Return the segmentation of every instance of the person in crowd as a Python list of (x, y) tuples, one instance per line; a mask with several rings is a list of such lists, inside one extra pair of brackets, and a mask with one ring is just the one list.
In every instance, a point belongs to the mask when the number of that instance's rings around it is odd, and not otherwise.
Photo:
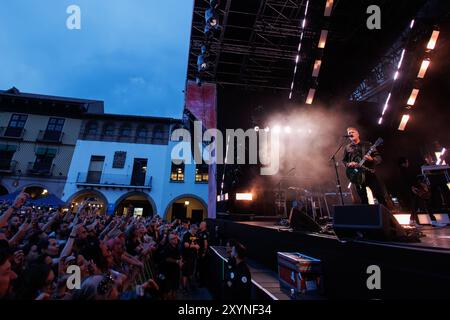
[(228, 259), (225, 275), (225, 281), (224, 300), (251, 300), (251, 273), (245, 261), (246, 253), (246, 248), (237, 241), (230, 241), (228, 245), (231, 249), (229, 253), (231, 259)]
[(197, 259), (199, 250), (200, 249), (199, 240), (197, 236), (197, 225), (193, 224), (188, 232), (185, 233), (182, 240), (182, 256), (183, 260), (182, 275), (182, 281), (183, 293), (187, 294), (187, 293), (192, 287), (192, 278), (194, 274)]
[(197, 273), (200, 287), (204, 287), (206, 284), (206, 277), (208, 264), (209, 248), (209, 234), (207, 230), (207, 224), (204, 220), (200, 223), (198, 235), (200, 250), (199, 248), (198, 256)]
[(181, 258), (179, 247), (179, 241), (178, 237), (176, 233), (170, 233), (168, 236), (168, 243), (163, 247), (161, 255), (160, 274), (159, 278), (163, 284), (163, 295), (164, 299), (171, 300), (175, 300), (177, 295), (177, 291), (180, 285), (180, 271), (183, 266), (183, 261)]

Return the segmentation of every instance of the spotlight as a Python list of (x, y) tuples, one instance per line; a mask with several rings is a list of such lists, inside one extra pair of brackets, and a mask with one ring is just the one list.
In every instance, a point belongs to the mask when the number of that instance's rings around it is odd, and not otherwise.
[(253, 194), (251, 193), (236, 193), (236, 200), (239, 201), (252, 201), (253, 199)]
[(185, 206), (189, 206), (190, 202), (189, 201), (185, 201), (184, 204)]
[(254, 130), (257, 132), (259, 132), (260, 129), (259, 126), (255, 126)]
[(321, 60), (316, 60), (314, 64), (314, 67), (312, 76), (317, 78), (319, 75), (320, 70), (322, 62)]
[(218, 21), (214, 8), (210, 8), (205, 11), (205, 16), (206, 24), (214, 28), (217, 28), (218, 26)]
[(269, 126), (268, 128), (267, 126), (264, 130), (265, 132), (269, 132), (270, 130)]
[(421, 67), (418, 75), (418, 79), (419, 78), (423, 79), (425, 76), (427, 71), (430, 64), (430, 60), (428, 59), (424, 59), (421, 65)]
[(400, 131), (404, 131), (406, 128), (406, 126), (410, 118), (410, 115), (405, 114), (404, 116), (403, 114), (403, 116), (398, 129)]
[(331, 0), (327, 0), (326, 2), (325, 13), (324, 11), (324, 16), (329, 17), (331, 14), (333, 7), (333, 2), (335, 1)]
[(320, 49), (324, 49), (326, 45), (328, 33), (328, 30), (322, 30), (321, 33), (319, 42), (318, 47)]
[(314, 89), (310, 89), (307, 97), (306, 104), (311, 105), (313, 102), (316, 90)]
[(201, 53), (198, 57), (197, 64), (198, 68), (198, 72), (201, 72), (207, 70), (209, 66), (208, 59), (209, 53), (208, 55), (207, 48), (204, 44), (201, 48)]
[(427, 45), (427, 49), (432, 50), (434, 50), (435, 47), (440, 33), (438, 30), (434, 30), (429, 41)]
[(412, 106), (414, 106), (415, 103), (418, 95), (419, 93), (419, 89), (413, 89), (411, 94), (408, 100), (407, 105)]
[(42, 192), (42, 195), (44, 195), (48, 194), (48, 190), (46, 189), (45, 188)]
[(281, 131), (281, 130), (280, 126), (276, 125), (273, 130), (275, 133), (280, 133)]

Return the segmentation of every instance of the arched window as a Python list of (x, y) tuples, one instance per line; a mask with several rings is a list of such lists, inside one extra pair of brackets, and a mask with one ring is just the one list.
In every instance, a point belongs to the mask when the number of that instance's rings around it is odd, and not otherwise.
[(106, 123), (103, 128), (103, 136), (108, 137), (113, 137), (115, 132), (115, 127), (113, 123)]
[(97, 135), (98, 131), (98, 123), (95, 121), (91, 121), (86, 125), (85, 130), (85, 136), (93, 136)]

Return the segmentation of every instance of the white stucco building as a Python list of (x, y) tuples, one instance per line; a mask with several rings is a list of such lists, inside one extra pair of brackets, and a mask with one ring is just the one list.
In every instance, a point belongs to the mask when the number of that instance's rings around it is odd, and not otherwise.
[(175, 128), (182, 126), (181, 121), (172, 119), (102, 114), (84, 120), (79, 138), (76, 144), (65, 185), (62, 199), (75, 207), (86, 201), (93, 206), (100, 207), (102, 212), (109, 214), (122, 214), (128, 210), (133, 210), (136, 215), (150, 215), (157, 214), (169, 220), (175, 217), (191, 219), (197, 221), (207, 217), (208, 189), (208, 165), (184, 164), (178, 165), (172, 164), (171, 155), (172, 147), (178, 142), (170, 141), (170, 132)]

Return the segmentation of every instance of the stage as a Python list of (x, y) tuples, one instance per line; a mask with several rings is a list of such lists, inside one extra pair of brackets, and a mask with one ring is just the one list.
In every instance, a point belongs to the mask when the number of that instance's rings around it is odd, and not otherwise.
[[(208, 222), (213, 243), (224, 244), (227, 239), (237, 239), (247, 247), (249, 258), (262, 264), (277, 273), (277, 252), (298, 252), (321, 260), (322, 263), (326, 298), (335, 299), (343, 298), (362, 299), (436, 298), (448, 298), (450, 283), (450, 227), (439, 229), (429, 227), (422, 227), (421, 231), (427, 236), (421, 238), (421, 243), (407, 243), (372, 241), (340, 241), (336, 236), (304, 232), (294, 232), (288, 228), (279, 226), (273, 221), (234, 221), (219, 219), (210, 219)], [(381, 268), (381, 290), (369, 290), (366, 283), (369, 276), (366, 269), (373, 264)]]

